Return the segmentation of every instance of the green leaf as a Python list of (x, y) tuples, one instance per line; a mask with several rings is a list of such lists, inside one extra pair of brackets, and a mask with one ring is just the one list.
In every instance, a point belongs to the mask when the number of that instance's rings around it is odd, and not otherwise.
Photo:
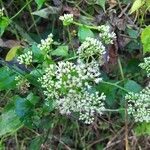
[(41, 136), (37, 136), (36, 138), (32, 140), (30, 146), (29, 145), (29, 150), (34, 150), (32, 149), (36, 150), (40, 150), (41, 149), (41, 145), (43, 141), (43, 137)]
[(150, 0), (146, 0), (146, 4), (149, 9), (150, 6)]
[(21, 117), (25, 116), (25, 115), (28, 110), (26, 103), (26, 99), (22, 98), (18, 96), (17, 96), (13, 99), (15, 99), (15, 110), (17, 115), (21, 118)]
[(96, 0), (96, 4), (102, 7), (103, 9), (104, 11), (105, 9), (106, 0)]
[(141, 40), (143, 44), (143, 48), (144, 52), (145, 53), (150, 51), (150, 26), (147, 26), (142, 32), (141, 36)]
[(94, 37), (94, 33), (89, 29), (85, 27), (79, 27), (78, 32), (78, 36), (80, 41), (83, 42), (84, 42), (87, 37)]
[(128, 4), (132, 1), (130, 0), (122, 0), (121, 2), (125, 4)]
[(129, 80), (125, 83), (124, 88), (131, 92), (135, 92), (136, 93), (141, 91), (142, 89), (141, 85), (140, 85), (134, 81), (133, 80)]
[(22, 126), (22, 124), (16, 114), (14, 110), (10, 110), (8, 111), (3, 113), (0, 117), (0, 137), (5, 135), (7, 134), (11, 134), (15, 132), (17, 130)]
[(32, 50), (34, 57), (34, 61), (37, 62), (43, 62), (44, 58), (44, 57), (41, 51), (34, 42), (32, 46)]
[(136, 11), (144, 4), (144, 0), (135, 0), (135, 1), (132, 6), (130, 12), (130, 14)]
[(38, 102), (40, 98), (32, 93), (30, 93), (27, 97), (26, 99), (32, 104), (35, 105), (37, 102), (38, 104)]
[(61, 8), (59, 7), (55, 7), (49, 6), (49, 7), (42, 9), (38, 11), (33, 12), (33, 13), (31, 14), (36, 15), (43, 18), (48, 19), (50, 14), (58, 14), (61, 10)]
[(134, 129), (135, 132), (137, 136), (146, 135), (150, 135), (150, 123), (143, 122), (143, 123), (138, 124)]
[(1, 140), (0, 143), (0, 150), (5, 150), (5, 147), (4, 142), (3, 144)]
[(8, 18), (4, 17), (0, 18), (0, 36), (2, 36), (5, 30), (8, 26), (10, 24), (10, 20)]
[(48, 100), (50, 101), (45, 101), (44, 105), (43, 103), (43, 109), (42, 107), (43, 112), (48, 113), (54, 110), (55, 109), (55, 105), (53, 100)]
[[(98, 86), (98, 90), (102, 93), (103, 92), (106, 96), (106, 103), (109, 104), (107, 105), (111, 107), (115, 105), (116, 94), (117, 88), (115, 86), (111, 86), (104, 83), (102, 83)], [(111, 82), (110, 80), (109, 82)]]
[(63, 56), (64, 57), (68, 56), (68, 46), (62, 45), (63, 46), (59, 46), (56, 50), (52, 51), (52, 53), (50, 54), (57, 56)]
[(35, 127), (35, 124), (39, 124), (40, 119), (39, 117), (39, 113), (40, 112), (36, 111), (35, 110), (34, 104), (37, 103), (32, 99), (29, 98), (33, 95), (29, 95), (28, 97), (24, 98), (21, 97), (17, 95), (18, 96), (14, 96), (13, 98), (14, 104), (14, 109), (16, 114), (25, 126), (31, 127)]
[(33, 104), (34, 106), (38, 100), (36, 96), (35, 96), (31, 93), (26, 97), (28, 98), (23, 98), (19, 96), (15, 96), (14, 98), (15, 104), (15, 110), (17, 115), (21, 118), (25, 117), (27, 115), (29, 115), (27, 114), (31, 112), (29, 111), (33, 108)]
[(37, 2), (38, 8), (41, 8), (43, 5), (45, 1), (46, 0), (35, 0), (36, 4)]
[(9, 89), (10, 90), (16, 87), (15, 75), (11, 70), (6, 67), (2, 67), (1, 69), (0, 67), (0, 91), (7, 90)]
[(139, 32), (138, 31), (131, 28), (127, 28), (127, 32), (130, 37), (136, 39), (138, 38)]
[(20, 25), (15, 22), (11, 22), (11, 23), (16, 30), (22, 38), (23, 39), (29, 43), (31, 44), (35, 42), (30, 36)]
[(12, 48), (11, 48), (9, 52), (7, 54), (5, 60), (7, 61), (11, 61), (16, 55), (18, 49), (20, 49), (20, 46), (16, 46)]

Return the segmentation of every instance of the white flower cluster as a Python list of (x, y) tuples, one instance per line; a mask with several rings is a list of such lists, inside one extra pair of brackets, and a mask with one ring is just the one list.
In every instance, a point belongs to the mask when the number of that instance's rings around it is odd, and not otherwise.
[(24, 54), (20, 55), (17, 59), (20, 65), (21, 64), (25, 64), (27, 66), (31, 64), (33, 59), (33, 55), (32, 51), (29, 51)]
[[(86, 124), (87, 123), (89, 123), (94, 119), (90, 120), (91, 116), (94, 117), (94, 113), (96, 112), (100, 113), (104, 105), (100, 100), (104, 100), (105, 96), (102, 94), (99, 98), (98, 93), (95, 95), (90, 95), (86, 90), (90, 89), (92, 83), (99, 83), (102, 79), (100, 76), (99, 65), (95, 62), (94, 61), (89, 64), (84, 64), (81, 62), (77, 64), (76, 65), (72, 63), (67, 61), (68, 62), (58, 62), (58, 64), (52, 64), (46, 69), (45, 73), (39, 80), (39, 81), (44, 89), (45, 88), (44, 94), (46, 95), (48, 99), (55, 99), (57, 108), (59, 109), (62, 114), (69, 114), (75, 112), (77, 112), (82, 115), (79, 116), (80, 120), (84, 120)], [(80, 106), (82, 106), (82, 110), (81, 108)]]
[(106, 51), (105, 48), (101, 42), (101, 41), (98, 40), (94, 38), (88, 37), (86, 39), (81, 45), (78, 49), (77, 54), (78, 54), (80, 59), (84, 58), (89, 59), (90, 57), (93, 58), (97, 56), (99, 57), (99, 61), (100, 59), (103, 64), (103, 60), (105, 53), (106, 55)]
[(140, 63), (139, 66), (146, 71), (148, 77), (150, 77), (150, 57), (146, 57), (148, 58), (144, 58), (144, 63)]
[(127, 94), (125, 98), (128, 102), (128, 114), (133, 116), (135, 120), (135, 122), (150, 122), (150, 85), (148, 86), (139, 93), (133, 93), (131, 92)]
[(17, 81), (16, 85), (18, 88), (19, 89), (20, 89), (22, 93), (26, 93), (27, 92), (29, 87), (30, 87), (30, 84), (28, 80), (22, 76), (20, 75), (19, 75), (15, 77), (16, 82)]
[(60, 16), (59, 18), (62, 22), (63, 20), (63, 25), (66, 26), (70, 25), (73, 21), (73, 14), (64, 14), (64, 16)]
[(68, 115), (72, 113), (79, 113), (79, 120), (81, 120), (85, 122), (87, 124), (91, 124), (94, 120), (95, 114), (103, 115), (102, 114), (105, 109), (103, 101), (105, 100), (105, 95), (102, 93), (99, 97), (99, 93), (98, 92), (90, 94), (85, 90), (80, 90), (82, 91), (78, 92), (74, 90), (70, 90), (65, 96), (56, 100), (56, 105), (59, 110), (61, 114), (65, 114)]
[(40, 45), (39, 43), (37, 47), (42, 51), (47, 52), (51, 50), (51, 46), (53, 42), (53, 34), (52, 33), (48, 35), (47, 39), (43, 40), (42, 38)]
[(0, 17), (3, 17), (4, 15), (4, 8), (1, 8), (0, 11)]
[(102, 25), (98, 27), (98, 30), (102, 32), (99, 34), (100, 39), (106, 44), (113, 44), (113, 40), (116, 39), (116, 34), (114, 32), (110, 32), (110, 27), (107, 25)]

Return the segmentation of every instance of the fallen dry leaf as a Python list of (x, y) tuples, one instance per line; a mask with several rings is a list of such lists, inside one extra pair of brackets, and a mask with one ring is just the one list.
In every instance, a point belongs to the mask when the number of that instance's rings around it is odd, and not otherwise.
[(0, 39), (0, 47), (5, 48), (9, 48), (10, 49), (17, 46), (21, 46), (21, 47), (26, 44), (20, 41), (14, 40), (8, 40), (4, 41), (3, 39)]
[(117, 1), (115, 0), (107, 0), (108, 3), (110, 7), (111, 8), (115, 7), (117, 5)]
[(77, 8), (73, 7), (64, 6), (63, 8), (63, 12), (66, 12), (72, 14), (76, 17), (79, 17), (80, 16), (80, 12)]

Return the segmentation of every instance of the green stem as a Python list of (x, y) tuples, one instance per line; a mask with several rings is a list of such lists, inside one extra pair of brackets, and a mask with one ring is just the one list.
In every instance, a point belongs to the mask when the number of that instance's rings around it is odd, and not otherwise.
[(101, 32), (101, 30), (97, 27), (99, 26), (93, 26), (87, 25), (74, 21), (71, 23), (80, 27), (83, 27), (88, 28), (93, 30), (97, 30)]
[(106, 109), (103, 111), (108, 112), (119, 112), (119, 109)]
[(15, 140), (17, 149), (19, 150), (19, 144), (17, 136), (17, 131), (15, 134)]
[(123, 81), (125, 79), (122, 66), (119, 56), (118, 59), (118, 63), (121, 75)]
[(27, 5), (28, 7), (28, 3), (29, 4), (33, 1), (31, 0), (25, 4), (15, 15), (10, 18), (10, 20), (12, 20), (18, 16), (25, 8)]
[(31, 65), (39, 74), (39, 75), (43, 76), (42, 75), (36, 67), (32, 64)]
[(28, 9), (30, 13), (33, 23), (33, 24), (35, 27), (35, 29), (39, 37), (40, 37), (40, 34), (38, 29), (33, 15), (32, 14), (32, 10), (30, 4), (28, 0), (26, 0), (28, 5)]
[(113, 86), (114, 86), (122, 90), (123, 91), (127, 92), (126, 93), (130, 92), (128, 90), (120, 86), (115, 83), (114, 83), (103, 81), (100, 82), (106, 84)]
[[(128, 150), (129, 150), (128, 136), (128, 114), (127, 110), (128, 108), (128, 103), (126, 99), (125, 102), (125, 111), (124, 109), (125, 113), (125, 149)], [(121, 75), (123, 81), (125, 79), (123, 71), (123, 69), (119, 56), (118, 59), (118, 63)]]
[(69, 44), (70, 44), (72, 49), (74, 53), (75, 56), (75, 51), (72, 43), (72, 39), (69, 28), (68, 26), (67, 30), (69, 38)]

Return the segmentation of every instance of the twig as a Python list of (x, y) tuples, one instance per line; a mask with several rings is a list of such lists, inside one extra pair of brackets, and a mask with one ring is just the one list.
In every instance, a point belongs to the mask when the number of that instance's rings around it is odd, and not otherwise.
[(88, 149), (94, 145), (105, 140), (111, 136), (107, 136), (101, 139), (99, 139), (93, 142), (84, 149)]
[(61, 140), (59, 139), (55, 136), (52, 137), (54, 138), (58, 141), (63, 145), (64, 145), (67, 150), (71, 150), (72, 149)]
[[(117, 141), (116, 141), (112, 143), (108, 146), (103, 149), (104, 150), (106, 150), (111, 147), (121, 142), (123, 140), (119, 140)], [(131, 139), (135, 137), (133, 136), (132, 136), (127, 139)], [(122, 139), (124, 140), (126, 139)]]

